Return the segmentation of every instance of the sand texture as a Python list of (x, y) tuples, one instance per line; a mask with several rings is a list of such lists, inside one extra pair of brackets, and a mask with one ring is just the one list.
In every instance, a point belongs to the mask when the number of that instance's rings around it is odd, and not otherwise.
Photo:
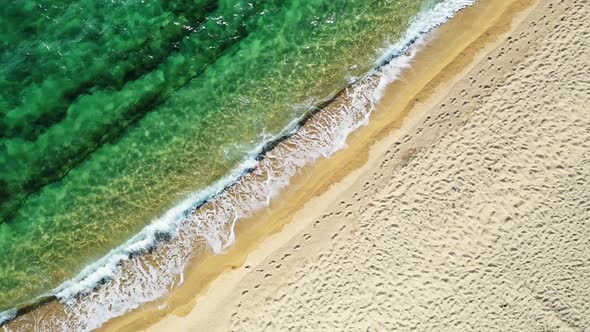
[(590, 19), (590, 4), (585, 0), (541, 0), (528, 9), (525, 16), (486, 53), (478, 55), (466, 71), (427, 100), (418, 102), (402, 126), (374, 147), (367, 163), (325, 194), (313, 200), (281, 232), (262, 242), (240, 267), (218, 278), (190, 311), (167, 317), (151, 328), (155, 331), (173, 330), (296, 331), (590, 331)]

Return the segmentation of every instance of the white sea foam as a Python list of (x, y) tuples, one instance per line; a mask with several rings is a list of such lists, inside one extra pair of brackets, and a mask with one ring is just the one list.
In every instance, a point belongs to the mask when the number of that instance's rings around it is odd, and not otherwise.
[[(184, 269), (192, 257), (208, 247), (216, 253), (222, 252), (235, 241), (234, 226), (237, 221), (269, 205), (271, 198), (288, 185), (290, 180), (301, 168), (344, 148), (349, 134), (367, 124), (375, 103), (382, 98), (386, 86), (397, 79), (402, 71), (410, 66), (410, 62), (423, 43), (428, 32), (444, 23), (462, 8), (472, 5), (477, 0), (447, 0), (437, 4), (416, 17), (402, 38), (380, 51), (375, 69), (349, 87), (344, 95), (347, 101), (327, 114), (318, 113), (312, 121), (299, 129), (300, 119), (296, 119), (280, 133), (272, 137), (268, 137), (247, 156), (242, 163), (225, 177), (203, 191), (192, 194), (123, 245), (113, 250), (102, 259), (87, 267), (77, 276), (58, 287), (53, 292), (64, 305), (64, 314), (67, 318), (47, 317), (35, 323), (35, 329), (41, 331), (88, 331), (147, 302), (153, 301), (168, 293), (174, 284), (182, 283)], [(281, 144), (267, 153), (260, 162), (256, 158), (268, 143), (289, 135), (289, 144)], [(14, 317), (14, 311), (0, 313), (0, 322)], [(173, 240), (158, 243), (157, 238), (159, 234), (165, 234)], [(154, 249), (150, 255), (140, 254), (149, 249)], [(205, 202), (200, 209), (194, 209)]]
[[(11, 309), (13, 310), (10, 310), (0, 313), (0, 324), (2, 324), (2, 323), (10, 320), (16, 317), (17, 312), (16, 309)], [(4, 331), (7, 331), (7, 329), (8, 328), (4, 327)]]

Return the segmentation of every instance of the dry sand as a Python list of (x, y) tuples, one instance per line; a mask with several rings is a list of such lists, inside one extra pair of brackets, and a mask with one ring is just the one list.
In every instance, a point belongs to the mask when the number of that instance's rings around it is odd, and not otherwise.
[[(482, 0), (473, 10), (489, 10), (490, 19), (464, 12), (444, 28), (415, 62), (415, 67), (393, 84), (370, 125), (349, 139), (350, 147), (296, 179), (297, 190), (283, 196), (296, 207), (276, 206), (259, 220), (279, 220), (240, 231), (236, 244), (219, 262), (235, 267), (217, 277), (204, 292), (190, 290), (203, 266), (196, 267), (186, 285), (171, 295), (165, 304), (171, 313), (156, 317), (153, 308), (145, 308), (106, 326), (106, 329), (129, 330), (159, 320), (149, 328), (154, 331), (425, 330), (426, 331), (590, 331), (590, 5), (587, 0), (540, 0), (525, 8), (531, 1)], [(340, 166), (348, 174), (336, 183), (328, 175)], [(435, 62), (436, 48), (458, 48)], [(391, 120), (411, 109), (400, 129), (390, 130), (400, 123)], [(457, 19), (471, 24), (473, 31), (457, 31)], [(357, 153), (371, 144), (370, 155)]]

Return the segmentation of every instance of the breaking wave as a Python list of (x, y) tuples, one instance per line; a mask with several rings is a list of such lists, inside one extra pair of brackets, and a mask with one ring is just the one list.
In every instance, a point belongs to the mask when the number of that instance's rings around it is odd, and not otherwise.
[[(278, 135), (266, 139), (252, 151), (248, 155), (237, 168), (205, 190), (192, 194), (125, 243), (98, 261), (88, 266), (77, 276), (61, 285), (45, 297), (54, 296), (63, 304), (62, 311), (35, 323), (35, 328), (42, 331), (65, 330), (88, 331), (98, 328), (107, 321), (167, 294), (171, 288), (183, 282), (183, 271), (192, 257), (209, 250), (220, 254), (235, 241), (234, 226), (240, 220), (269, 205), (271, 198), (288, 185), (291, 178), (303, 167), (346, 147), (346, 140), (350, 133), (367, 124), (375, 105), (382, 97), (386, 86), (397, 79), (402, 70), (408, 67), (430, 31), (447, 21), (458, 11), (473, 4), (477, 0), (446, 0), (418, 15), (401, 38), (379, 52), (374, 69), (363, 77), (351, 79), (349, 87), (325, 101), (321, 112), (315, 112), (316, 108), (303, 117), (295, 120)], [(15, 318), (16, 310), (0, 313), (0, 324)], [(327, 104), (337, 96), (344, 102)]]

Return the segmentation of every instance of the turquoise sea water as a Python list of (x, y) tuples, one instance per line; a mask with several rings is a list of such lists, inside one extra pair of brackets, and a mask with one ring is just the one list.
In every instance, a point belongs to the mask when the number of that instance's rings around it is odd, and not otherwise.
[(192, 192), (203, 189), (226, 174), (265, 138), (275, 135), (295, 119), (310, 111), (315, 105), (373, 67), (378, 50), (399, 37), (416, 14), (438, 2), (433, 0), (263, 1), (127, 1), (54, 0), (41, 3), (34, 1), (10, 1), (0, 13), (0, 296), (0, 312), (53, 289), (132, 236)]

